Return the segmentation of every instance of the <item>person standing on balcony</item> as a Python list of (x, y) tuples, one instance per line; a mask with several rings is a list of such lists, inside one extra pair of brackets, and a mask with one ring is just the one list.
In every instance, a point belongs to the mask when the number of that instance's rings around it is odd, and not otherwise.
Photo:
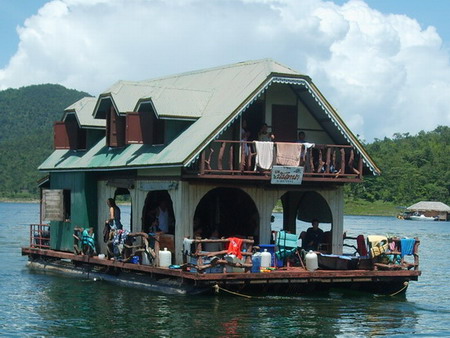
[(265, 122), (261, 127), (259, 132), (258, 133), (258, 140), (261, 141), (274, 141), (275, 137), (272, 133), (268, 131), (268, 126)]

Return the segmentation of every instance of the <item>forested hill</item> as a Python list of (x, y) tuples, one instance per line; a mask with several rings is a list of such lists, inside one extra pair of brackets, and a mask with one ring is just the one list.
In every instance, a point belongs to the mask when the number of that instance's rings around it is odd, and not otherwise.
[(354, 184), (347, 188), (347, 198), (355, 197), (370, 201), (379, 201), (392, 202), (400, 206), (407, 206), (422, 200), (433, 201), (440, 201), (450, 205), (450, 126), (439, 126), (432, 132), (421, 132), (413, 136), (408, 133), (404, 134), (395, 134), (393, 138), (385, 138), (365, 145), (368, 152), (382, 170), (382, 175), (378, 177), (367, 177), (363, 184)]
[[(53, 122), (61, 119), (65, 108), (88, 94), (74, 90), (70, 90), (58, 85), (45, 84), (0, 91), (0, 198), (38, 198), (38, 191), (36, 181), (44, 175), (36, 169), (53, 150)], [(391, 202), (397, 205), (408, 205), (421, 200), (436, 200), (450, 205), (450, 127), (441, 126), (430, 132), (421, 132), (416, 135), (402, 134), (395, 134), (393, 138), (386, 138), (364, 145), (383, 173), (380, 177), (366, 177), (363, 184), (347, 185), (346, 190), (346, 200), (359, 199), (371, 202), (378, 201)]]
[(61, 119), (65, 108), (83, 97), (91, 95), (86, 93), (68, 89), (59, 85), (45, 84), (25, 87), (18, 89), (8, 89), (0, 92), (0, 166), (1, 170), (0, 179), (0, 197), (12, 198), (37, 197), (36, 181), (44, 175), (36, 169), (51, 152), (53, 148), (53, 122)]

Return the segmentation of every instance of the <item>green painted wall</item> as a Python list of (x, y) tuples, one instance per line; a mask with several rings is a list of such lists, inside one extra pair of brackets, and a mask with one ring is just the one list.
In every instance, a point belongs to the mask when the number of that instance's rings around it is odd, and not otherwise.
[(69, 222), (51, 222), (51, 239), (50, 244), (52, 249), (64, 251), (73, 251), (73, 228), (77, 226), (85, 228), (93, 226), (98, 239), (97, 210), (97, 185), (94, 173), (81, 173), (77, 172), (75, 173), (51, 173), (50, 178), (50, 185), (51, 189), (62, 189), (70, 191), (71, 213)]

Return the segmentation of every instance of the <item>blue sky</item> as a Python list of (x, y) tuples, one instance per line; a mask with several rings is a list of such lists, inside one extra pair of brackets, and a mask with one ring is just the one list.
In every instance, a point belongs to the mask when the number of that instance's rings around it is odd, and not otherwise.
[(450, 0), (233, 0), (223, 1), (189, 0), (51, 0), (0, 0), (0, 90), (41, 83), (55, 83), (97, 95), (118, 80), (139, 80), (253, 59), (271, 58), (310, 76), (356, 134), (367, 141), (401, 132), (415, 133), (421, 130), (432, 130), (440, 124), (450, 125), (450, 24), (447, 17), (450, 12)]
[(0, 0), (0, 39), (1, 43), (0, 62), (0, 67), (5, 66), (16, 51), (19, 40), (16, 30), (17, 26), (22, 25), (27, 18), (37, 13), (39, 8), (48, 1), (46, 0)]

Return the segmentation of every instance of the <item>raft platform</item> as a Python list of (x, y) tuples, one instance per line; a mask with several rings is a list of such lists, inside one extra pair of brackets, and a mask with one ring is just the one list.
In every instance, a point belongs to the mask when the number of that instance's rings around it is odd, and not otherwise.
[(165, 268), (148, 265), (127, 263), (116, 260), (101, 259), (96, 256), (78, 255), (72, 253), (38, 248), (24, 247), (21, 254), (29, 256), (29, 264), (31, 268), (36, 268), (94, 279), (100, 279), (133, 287), (147, 288), (164, 293), (181, 294), (211, 293), (220, 289), (247, 294), (300, 294), (318, 291), (327, 291), (331, 288), (341, 288), (369, 292), (379, 294), (396, 294), (405, 292), (410, 281), (417, 281), (421, 274), (421, 270), (321, 270), (309, 271), (301, 267), (286, 267), (266, 272), (256, 273), (246, 272), (204, 273), (184, 271), (180, 269)]

